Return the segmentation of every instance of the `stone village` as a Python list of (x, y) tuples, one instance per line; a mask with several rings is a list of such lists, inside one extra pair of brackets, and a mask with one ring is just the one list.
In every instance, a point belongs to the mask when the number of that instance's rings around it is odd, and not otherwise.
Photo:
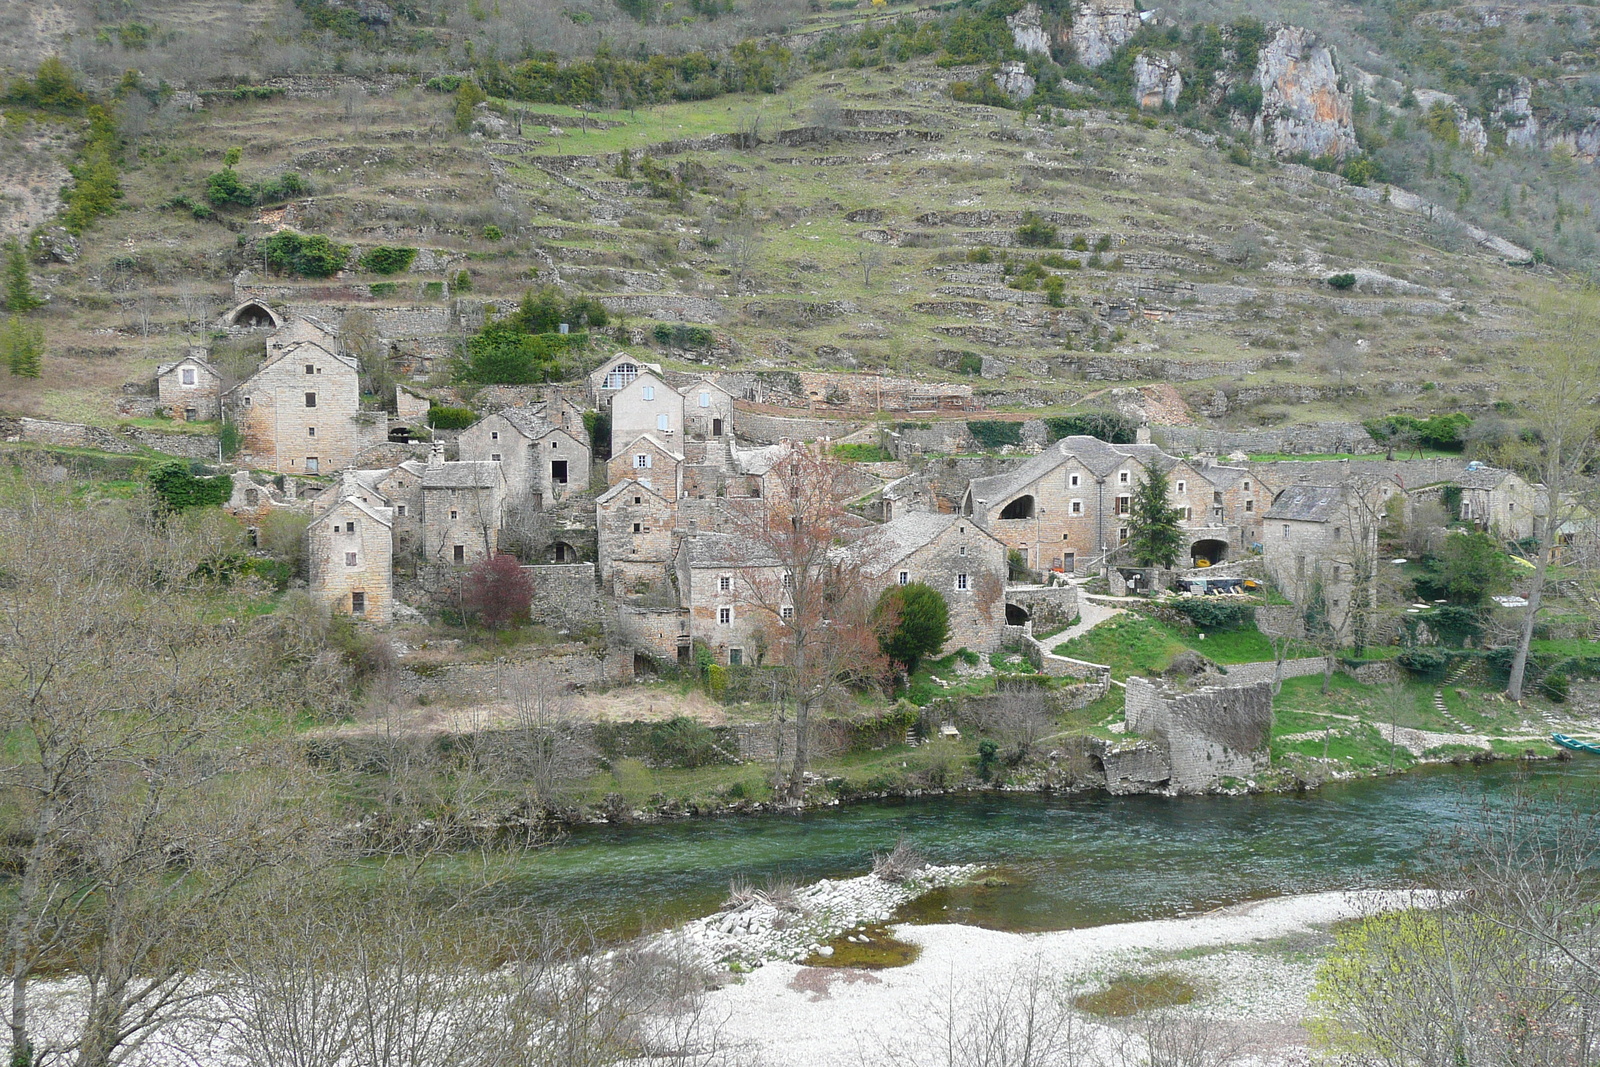
[[(619, 351), (579, 381), (544, 387), (497, 387), (495, 409), (458, 433), (434, 430), (427, 445), (405, 442), (427, 419), (430, 404), (408, 385), (397, 386), (394, 414), (362, 405), (357, 365), (330, 319), (252, 298), (228, 314), (226, 327), (263, 345), (259, 367), (228, 389), (202, 349), (158, 368), (157, 402), (176, 418), (230, 418), (241, 438), (229, 510), (254, 535), (266, 515), (285, 509), (305, 512), (308, 590), (326, 608), (380, 626), (434, 604), (473, 566), (514, 542), (533, 587), (532, 619), (563, 630), (601, 631), (608, 679), (623, 682), (662, 663), (689, 662), (698, 646), (726, 667), (763, 661), (769, 627), (783, 625), (793, 608), (755, 593), (793, 580), (740, 531), (737, 516), (794, 491), (802, 460), (851, 442), (887, 445), (890, 462), (843, 464), (833, 503), (850, 517), (850, 549), (871, 560), (862, 573), (879, 587), (923, 581), (944, 593), (952, 620), (948, 646), (985, 654), (1020, 643), (1043, 673), (1081, 679), (1090, 695), (1111, 685), (1105, 668), (1055, 655), (1031, 638), (1035, 617), (1068, 620), (1080, 615), (1080, 584), (1103, 575), (1116, 595), (1164, 590), (1235, 591), (1245, 582), (1268, 581), (1299, 604), (1317, 587), (1335, 632), (1345, 627), (1354, 597), (1370, 596), (1379, 524), (1387, 510), (1458, 491), (1462, 517), (1509, 540), (1539, 533), (1538, 489), (1511, 472), (1437, 459), (1251, 463), (1244, 454), (1175, 456), (1153, 442), (1149, 424), (1128, 445), (1082, 436), (1027, 441), (1011, 455), (917, 460), (922, 446), (891, 429), (778, 414), (746, 374), (675, 371)], [(1129, 727), (1154, 726), (1165, 748), (1101, 752), (1112, 790), (1161, 783), (1192, 790), (1264, 765), (1263, 742), (1271, 720), (1270, 686), (1235, 667), (1226, 683), (1209, 675), (1167, 694), (1160, 679), (1127, 686)], [(1155, 572), (1126, 565), (1133, 494), (1151, 469), (1165, 474), (1184, 540), (1179, 569)], [(907, 412), (963, 411), (971, 388), (878, 381), (870, 384), (881, 411), (886, 383)], [(866, 387), (850, 375), (812, 375), (809, 395)], [(609, 424), (610, 458), (599, 462), (590, 428)], [(1213, 736), (1219, 722), (1233, 722), (1231, 743)], [(1319, 660), (1289, 665), (1305, 674), (1322, 670)], [(1198, 701), (1209, 713), (1180, 712)]]

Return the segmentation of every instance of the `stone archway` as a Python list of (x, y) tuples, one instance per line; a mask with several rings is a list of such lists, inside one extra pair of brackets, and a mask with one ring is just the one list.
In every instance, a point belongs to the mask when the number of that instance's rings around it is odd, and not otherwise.
[(1228, 557), (1228, 542), (1218, 539), (1201, 539), (1192, 544), (1190, 550), (1192, 562), (1196, 566), (1212, 566), (1224, 562)]
[(280, 328), (283, 324), (282, 317), (263, 301), (257, 300), (249, 300), (237, 306), (225, 315), (224, 320), (225, 325), (232, 327), (259, 328)]
[(1025, 608), (1017, 604), (1007, 603), (1005, 607), (1005, 620), (1007, 625), (1018, 626), (1025, 625), (1031, 618), (1030, 612)]

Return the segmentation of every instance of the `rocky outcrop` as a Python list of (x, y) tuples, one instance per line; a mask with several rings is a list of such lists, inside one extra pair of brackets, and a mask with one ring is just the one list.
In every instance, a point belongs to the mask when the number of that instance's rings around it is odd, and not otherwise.
[(1541, 146), (1541, 126), (1532, 109), (1532, 84), (1526, 78), (1519, 78), (1514, 88), (1502, 90), (1498, 95), (1496, 109), (1497, 123), (1504, 127), (1508, 146), (1527, 149)]
[(1179, 68), (1180, 56), (1170, 53), (1142, 53), (1136, 57), (1133, 68), (1134, 86), (1134, 95), (1141, 109), (1152, 110), (1175, 106), (1182, 91), (1183, 81)]
[(1114, 52), (1130, 39), (1143, 23), (1133, 0), (1080, 0), (1073, 11), (1071, 27), (1066, 33), (1065, 43), (1075, 50), (1077, 60), (1086, 67), (1097, 68), (1111, 59)]
[(1253, 135), (1277, 154), (1344, 157), (1359, 152), (1353, 125), (1353, 108), (1350, 90), (1342, 85), (1333, 50), (1301, 27), (1281, 26), (1260, 54), (1254, 80), (1263, 92), (1262, 105), (1253, 123)]
[(1024, 53), (1041, 55), (1047, 58), (1051, 55), (1049, 38), (1043, 28), (1042, 13), (1037, 3), (1029, 3), (1018, 12), (1006, 18), (1007, 25), (1011, 29), (1015, 47)]
[(1026, 73), (1023, 63), (1012, 61), (1002, 63), (998, 72), (993, 75), (996, 84), (1011, 100), (1019, 102), (1029, 99), (1036, 89), (1036, 81)]

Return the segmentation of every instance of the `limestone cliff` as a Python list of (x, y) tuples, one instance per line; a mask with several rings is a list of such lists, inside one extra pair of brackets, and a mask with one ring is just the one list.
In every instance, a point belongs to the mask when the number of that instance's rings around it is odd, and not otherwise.
[(1343, 85), (1332, 49), (1318, 41), (1310, 31), (1294, 26), (1282, 26), (1261, 50), (1254, 80), (1263, 92), (1262, 104), (1253, 124), (1253, 135), (1279, 155), (1309, 154), (1315, 158), (1330, 155), (1340, 158), (1359, 152), (1353, 125), (1352, 96), (1347, 86)]
[(1175, 106), (1183, 89), (1183, 80), (1179, 69), (1180, 57), (1175, 53), (1142, 53), (1136, 57), (1133, 67), (1134, 95), (1141, 109), (1157, 110), (1165, 106)]
[(1130, 39), (1137, 31), (1142, 23), (1141, 16), (1135, 7), (1134, 0), (1080, 0), (1073, 11), (1071, 28), (1066, 33), (1065, 43), (1075, 49), (1077, 60), (1087, 67), (1096, 68), (1110, 60), (1114, 52)]
[(1006, 22), (1012, 33), (1015, 46), (1024, 53), (1041, 55), (1047, 58), (1051, 55), (1049, 38), (1044, 29), (1041, 8), (1035, 3), (1030, 3), (1016, 13), (1007, 17)]

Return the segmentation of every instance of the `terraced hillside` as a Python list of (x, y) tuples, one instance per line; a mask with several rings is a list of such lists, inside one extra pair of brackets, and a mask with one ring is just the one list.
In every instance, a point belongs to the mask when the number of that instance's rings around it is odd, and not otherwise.
[[(1173, 381), (1199, 419), (1232, 426), (1314, 421), (1382, 413), (1488, 409), (1527, 319), (1523, 299), (1553, 276), (1509, 262), (1516, 249), (1487, 248), (1397, 190), (1352, 188), (1333, 176), (1219, 149), (1211, 136), (1163, 120), (1099, 111), (1054, 111), (1049, 120), (949, 99), (948, 84), (984, 76), (983, 70), (911, 66), (812, 75), (780, 93), (608, 112), (490, 103), (468, 137), (452, 130), (452, 99), (395, 77), (384, 82), (311, 79), (272, 99), (235, 101), (219, 95), (150, 127), (124, 177), (126, 208), (96, 223), (77, 262), (44, 268), (52, 343), (94, 373), (33, 387), (10, 383), (14, 403), (47, 414), (87, 418), (110, 411), (107, 393), (195, 339), (234, 301), (234, 274), (375, 305), (430, 304), (469, 310), (543, 284), (598, 294), (622, 317), (618, 342), (669, 349), (653, 357), (751, 367), (882, 370), (913, 377), (973, 376), (985, 408), (1065, 408), (1110, 385)], [(284, 223), (354, 245), (407, 244), (427, 249), (404, 277), (364, 277), (358, 268), (328, 283), (264, 278), (252, 241)], [(300, 173), (313, 192), (273, 211), (231, 209), (197, 219), (206, 180), (237, 145), (245, 181)], [(649, 320), (708, 324), (712, 337), (679, 331), (658, 343)]]

